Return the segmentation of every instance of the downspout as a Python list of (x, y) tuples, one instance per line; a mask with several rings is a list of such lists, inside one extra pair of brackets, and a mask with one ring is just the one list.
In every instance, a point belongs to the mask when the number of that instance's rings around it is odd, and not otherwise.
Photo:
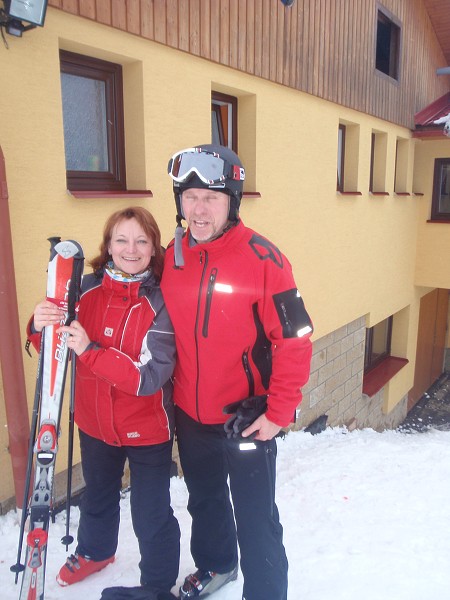
[(30, 428), (21, 345), (21, 340), (14, 267), (12, 239), (9, 212), (5, 162), (3, 152), (0, 146), (0, 332), (0, 362), (2, 374), (9, 441), (9, 450), (11, 458), (17, 507), (22, 509), (27, 464), (29, 432)]

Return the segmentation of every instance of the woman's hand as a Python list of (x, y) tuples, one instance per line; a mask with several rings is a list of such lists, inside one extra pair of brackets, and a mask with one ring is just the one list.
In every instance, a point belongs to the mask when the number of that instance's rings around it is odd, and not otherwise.
[(68, 348), (73, 350), (78, 356), (84, 352), (91, 341), (88, 336), (85, 330), (82, 326), (78, 321), (74, 321), (68, 326), (63, 326), (58, 329), (56, 333), (64, 333), (68, 334), (67, 341)]
[(55, 303), (45, 300), (38, 303), (34, 309), (33, 318), (34, 329), (40, 333), (45, 326), (59, 325), (63, 322), (65, 315), (64, 308), (58, 307)]

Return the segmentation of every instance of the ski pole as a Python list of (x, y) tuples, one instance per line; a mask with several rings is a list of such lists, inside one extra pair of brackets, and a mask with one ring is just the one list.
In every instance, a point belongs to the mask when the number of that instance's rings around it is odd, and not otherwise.
[(70, 515), (71, 505), (72, 483), (73, 453), (74, 427), (74, 409), (76, 358), (75, 352), (71, 351), (71, 384), (70, 393), (69, 416), (69, 428), (68, 451), (67, 481), (66, 500), (66, 533), (61, 539), (61, 543), (66, 545), (66, 553), (69, 545), (75, 540), (70, 533)]
[(28, 508), (29, 494), (32, 474), (34, 459), (34, 447), (36, 439), (36, 435), (40, 406), (43, 368), (43, 361), (42, 361), (44, 342), (44, 338), (42, 335), (40, 350), (38, 358), (38, 364), (37, 375), (33, 405), (32, 416), (28, 446), (28, 451), (27, 464), (21, 520), (17, 556), (17, 560), (15, 564), (10, 567), (10, 570), (15, 573), (15, 584), (17, 584), (19, 573), (23, 571), (26, 566), (21, 563), (21, 559), (25, 524), (28, 514)]
[[(72, 486), (73, 455), (74, 433), (74, 417), (75, 395), (76, 359), (76, 353), (72, 350), (70, 354), (71, 364), (71, 380), (69, 410), (69, 428), (68, 451), (67, 479), (66, 502), (66, 532), (60, 542), (66, 546), (66, 553), (69, 545), (75, 540), (70, 533), (70, 519)], [(79, 286), (75, 289), (72, 287), (81, 281), (81, 274), (83, 266), (83, 260), (79, 259), (75, 264), (76, 276), (72, 278), (70, 285), (72, 292), (68, 295), (73, 300), (69, 303), (68, 310), (68, 317), (66, 323), (68, 326), (76, 317), (76, 303), (79, 301), (81, 292)]]

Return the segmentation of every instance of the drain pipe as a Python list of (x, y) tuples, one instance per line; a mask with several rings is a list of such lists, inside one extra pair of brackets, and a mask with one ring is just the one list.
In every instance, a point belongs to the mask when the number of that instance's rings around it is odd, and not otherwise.
[(0, 357), (9, 441), (9, 450), (11, 458), (17, 509), (23, 508), (24, 491), (27, 465), (29, 432), (30, 428), (24, 373), (16, 289), (13, 256), (13, 251), (9, 212), (5, 162), (3, 153), (0, 146), (0, 329), (2, 333), (0, 337)]

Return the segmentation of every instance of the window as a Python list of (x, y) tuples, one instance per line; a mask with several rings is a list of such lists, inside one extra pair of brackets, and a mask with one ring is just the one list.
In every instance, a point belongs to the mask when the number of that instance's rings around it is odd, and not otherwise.
[(410, 156), (410, 145), (409, 140), (398, 138), (396, 142), (395, 172), (394, 175), (394, 192), (399, 195), (408, 195), (407, 189), (408, 187), (408, 176), (410, 168), (409, 166)]
[(344, 175), (345, 153), (345, 139), (346, 129), (345, 125), (340, 124), (338, 131), (338, 150), (337, 173), (337, 190), (343, 193), (344, 189)]
[(369, 191), (372, 192), (374, 191), (374, 181), (375, 155), (376, 135), (372, 132), (371, 139), (371, 153), (370, 172), (369, 187)]
[(378, 10), (377, 17), (376, 52), (376, 69), (394, 79), (398, 81), (399, 75), (400, 39), (400, 24), (394, 23), (393, 18), (389, 18), (382, 10)]
[(67, 186), (69, 190), (102, 190), (107, 191), (126, 190), (123, 101), (122, 67), (117, 64), (65, 51), (60, 51), (60, 62)]
[(387, 146), (387, 134), (380, 132), (372, 132), (371, 139), (371, 155), (370, 172), (369, 191), (374, 194), (387, 194), (386, 189), (386, 168)]
[(339, 123), (338, 134), (337, 178), (337, 191), (342, 194), (353, 195), (359, 195), (362, 193), (357, 191), (358, 187), (359, 155), (359, 145), (360, 129), (359, 125), (348, 121), (341, 120)]
[(237, 98), (226, 94), (216, 92), (212, 92), (211, 109), (211, 115), (212, 143), (228, 147), (237, 153)]
[(431, 220), (450, 220), (450, 158), (435, 159), (433, 189), (431, 216)]
[(370, 328), (366, 329), (365, 359), (364, 362), (364, 372), (368, 372), (379, 364), (390, 355), (391, 349), (392, 327), (393, 318), (391, 315), (388, 319), (384, 320)]

